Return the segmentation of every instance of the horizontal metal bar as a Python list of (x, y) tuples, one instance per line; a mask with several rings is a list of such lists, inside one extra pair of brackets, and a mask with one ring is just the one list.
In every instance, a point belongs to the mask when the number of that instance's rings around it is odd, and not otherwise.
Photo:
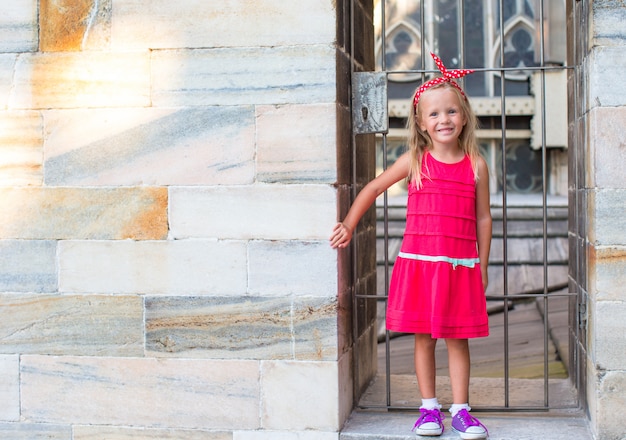
[[(501, 68), (503, 67), (484, 68), (472, 67), (471, 69), (475, 72), (508, 72), (531, 71), (549, 71), (570, 70), (574, 70), (577, 66), (532, 66), (530, 67), (527, 66), (523, 67), (509, 67)], [(400, 70), (386, 71), (387, 76), (398, 74), (425, 74), (432, 73), (439, 74), (440, 70), (434, 70), (430, 69), (426, 70), (417, 69), (415, 70)]]
[[(483, 406), (472, 406), (472, 412), (546, 412), (552, 410), (567, 410), (580, 409), (579, 406), (513, 406), (509, 407), (503, 406), (493, 406), (489, 407)], [(381, 410), (393, 412), (419, 412), (420, 406), (404, 406), (368, 405), (358, 405), (356, 410)]]

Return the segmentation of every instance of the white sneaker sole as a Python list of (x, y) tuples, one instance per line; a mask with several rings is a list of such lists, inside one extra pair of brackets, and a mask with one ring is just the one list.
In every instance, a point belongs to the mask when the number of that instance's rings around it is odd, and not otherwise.
[(416, 428), (414, 431), (415, 434), (419, 436), (439, 436), (443, 433), (443, 429), (422, 429)]
[(487, 439), (487, 433), (464, 433), (452, 428), (454, 432), (455, 432), (464, 440), (478, 440)]

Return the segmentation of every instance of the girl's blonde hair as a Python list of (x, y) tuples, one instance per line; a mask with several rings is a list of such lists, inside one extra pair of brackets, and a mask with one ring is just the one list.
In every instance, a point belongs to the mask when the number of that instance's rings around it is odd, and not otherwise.
[[(412, 182), (419, 188), (421, 187), (422, 177), (429, 177), (422, 174), (422, 163), (425, 152), (432, 149), (432, 141), (429, 135), (421, 129), (417, 121), (421, 117), (420, 110), (419, 100), (416, 106), (411, 105), (410, 114), (407, 123), (407, 128), (409, 132), (407, 143), (410, 159), (408, 180)], [(430, 87), (424, 94), (431, 90), (443, 88), (453, 91), (455, 93), (460, 104), (461, 110), (466, 119), (466, 123), (461, 132), (459, 139), (459, 146), (463, 152), (469, 156), (474, 172), (475, 180), (478, 181), (477, 161), (480, 153), (476, 136), (476, 131), (478, 127), (478, 120), (468, 101), (457, 88), (446, 82)]]

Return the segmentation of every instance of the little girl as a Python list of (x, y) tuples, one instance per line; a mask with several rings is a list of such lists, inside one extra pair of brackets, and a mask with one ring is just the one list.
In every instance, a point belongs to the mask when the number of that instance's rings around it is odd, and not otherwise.
[(421, 413), (413, 429), (420, 436), (440, 436), (444, 431), (443, 418), (435, 391), (435, 348), (437, 339), (442, 338), (446, 341), (453, 398), (451, 409), (452, 427), (464, 439), (482, 439), (488, 436), (486, 427), (470, 414), (469, 398), (470, 359), (468, 338), (485, 337), (489, 334), (485, 295), (487, 283), (487, 268), (492, 232), (487, 165), (480, 155), (475, 134), (477, 119), (459, 85), (453, 80), (472, 72), (467, 70), (447, 70), (436, 55), (431, 54), (443, 75), (425, 83), (416, 90), (408, 122), (408, 150), (389, 168), (365, 186), (358, 195), (343, 222), (336, 225), (330, 238), (332, 248), (345, 248), (349, 243), (356, 225), (378, 196), (401, 179), (409, 178), (406, 226), (401, 249), (394, 265), (390, 286), (386, 319), (387, 330), (415, 334), (415, 367), (422, 400)]

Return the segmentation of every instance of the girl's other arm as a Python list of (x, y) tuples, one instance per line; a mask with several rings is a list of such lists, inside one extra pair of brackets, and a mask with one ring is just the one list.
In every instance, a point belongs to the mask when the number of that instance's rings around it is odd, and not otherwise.
[(489, 184), (489, 175), (487, 166), (483, 158), (479, 157), (478, 164), (478, 179), (476, 187), (476, 204), (477, 226), (477, 240), (479, 257), (483, 282), (483, 287), (485, 291), (488, 284), (488, 278), (487, 271), (492, 235), (492, 220), (490, 207)]
[(330, 240), (331, 247), (336, 248), (346, 248), (352, 237), (353, 232), (361, 218), (374, 202), (376, 198), (392, 185), (408, 176), (409, 164), (409, 157), (408, 153), (404, 153), (393, 165), (370, 182), (359, 192), (343, 222), (337, 223), (333, 230)]

